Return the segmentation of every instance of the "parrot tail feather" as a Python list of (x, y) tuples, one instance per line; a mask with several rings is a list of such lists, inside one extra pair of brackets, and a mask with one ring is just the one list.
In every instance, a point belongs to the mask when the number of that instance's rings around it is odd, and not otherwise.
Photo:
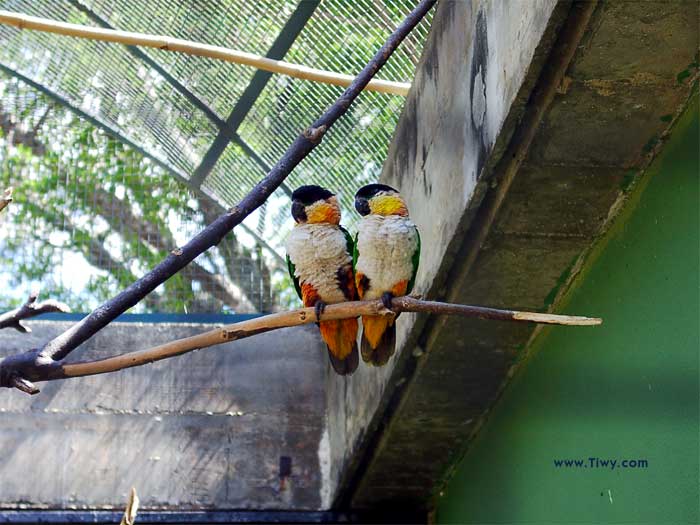
[(396, 331), (395, 318), (389, 317), (385, 317), (363, 316), (363, 332), (361, 346), (361, 352), (363, 361), (375, 366), (382, 366), (386, 364), (394, 353), (396, 341)]
[(320, 321), (319, 326), (322, 337), (327, 346), (329, 358), (331, 364), (336, 373), (340, 375), (350, 375), (357, 369), (359, 362), (359, 355), (357, 343), (357, 338), (358, 324), (357, 319), (345, 319), (343, 320)]
[(351, 353), (343, 360), (336, 358), (331, 350), (327, 345), (329, 360), (335, 372), (340, 375), (350, 375), (357, 369), (359, 362), (359, 355), (357, 343), (355, 341)]

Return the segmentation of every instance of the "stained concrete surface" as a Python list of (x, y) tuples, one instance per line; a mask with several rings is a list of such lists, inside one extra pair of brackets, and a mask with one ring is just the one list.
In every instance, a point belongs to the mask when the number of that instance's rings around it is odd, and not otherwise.
[[(322, 442), (325, 425), (324, 377), (327, 360), (315, 325), (285, 329), (112, 374), (39, 384), (43, 392), (34, 397), (5, 388), (0, 397), (0, 507), (65, 508), (123, 507), (130, 487), (136, 487), (144, 508), (189, 509), (321, 509), (324, 490)], [(113, 323), (85, 344), (71, 359), (94, 359), (155, 345), (212, 329), (212, 325)], [(3, 329), (0, 333), (0, 347), (4, 355), (40, 345), (69, 326), (68, 322), (30, 321), (31, 335)], [(280, 457), (291, 457), (291, 475), (281, 487)]]
[[(409, 204), (412, 218), (420, 228), (423, 243), (416, 292), (427, 293), (441, 276), (448, 260), (454, 257), (454, 238), (459, 235), (464, 216), (476, 205), (485, 188), (477, 180), (492, 151), (503, 147), (501, 131), (513, 129), (509, 122), (518, 118), (539, 66), (533, 66), (551, 38), (550, 20), (556, 1), (502, 3), (476, 2), (443, 2), (438, 6), (429, 38), (411, 91), (409, 95), (385, 165), (382, 180), (401, 189)], [(342, 383), (330, 378), (329, 407), (338, 407), (340, 425), (333, 422), (334, 412), (329, 413), (334, 471), (332, 477), (338, 474), (341, 485), (354, 483), (353, 476), (358, 467), (358, 446), (376, 430), (373, 424), (386, 408), (389, 395), (402, 376), (396, 375), (391, 379), (394, 367), (400, 358), (396, 357), (384, 368), (357, 375)], [(403, 313), (397, 328), (398, 346), (408, 353), (413, 352), (415, 324), (419, 317)], [(407, 490), (410, 485), (418, 492), (422, 484), (397, 482)], [(345, 497), (342, 488), (336, 496), (339, 503)], [(355, 400), (354, 404), (342, 403), (345, 398)]]
[[(514, 74), (512, 87), (517, 86), (519, 68), (510, 63), (504, 73), (490, 51), (504, 48), (498, 29), (480, 32), (479, 24), (496, 13), (492, 4), (476, 2), (443, 3), (383, 172), (382, 181), (396, 186), (408, 197), (409, 208), (424, 238), (418, 289), (430, 297), (458, 303), (540, 311), (556, 311), (557, 302), (573, 280), (589, 247), (603, 233), (625, 201), (627, 193), (658, 149), (675, 116), (684, 108), (698, 76), (698, 2), (604, 1), (598, 4), (555, 98), (547, 110), (526, 156), (481, 246), (471, 243), (486, 212), (478, 206), (499, 191), (500, 174), (491, 170), (503, 152), (498, 139), (510, 137), (507, 124), (501, 129), (488, 123), (505, 121), (483, 117), (483, 109), (503, 104), (499, 97), (514, 90), (473, 90), (480, 71)], [(451, 466), (462, 454), (526, 352), (535, 327), (529, 325), (446, 317), (430, 319), (408, 318), (401, 328), (403, 347), (391, 363), (393, 369), (381, 386), (383, 395), (372, 420), (363, 422), (362, 429), (378, 429), (378, 435), (365, 431), (354, 477), (348, 477), (341, 500), (361, 509), (398, 505), (428, 509), (434, 504)], [(550, 37), (543, 28), (552, 6), (540, 5), (541, 11), (520, 14), (533, 46), (541, 37), (540, 49), (545, 52)], [(550, 26), (556, 26), (558, 11), (568, 20), (569, 3), (561, 2), (550, 19)], [(474, 59), (487, 48), (489, 59), (474, 71)], [(519, 51), (533, 57), (529, 72), (537, 72), (538, 55)], [(508, 17), (499, 12), (497, 25), (508, 28)], [(472, 29), (458, 33), (459, 19)], [(515, 98), (511, 110), (517, 117), (519, 100)], [(517, 9), (530, 3), (514, 2), (510, 8)], [(464, 264), (475, 255), (474, 265)]]
[[(513, 128), (507, 121), (518, 119), (539, 66), (533, 66), (551, 38), (550, 20), (556, 4), (555, 0), (535, 0), (527, 2), (493, 2), (476, 0), (471, 2), (455, 1), (440, 2), (434, 16), (430, 35), (383, 170), (382, 181), (400, 188), (409, 205), (411, 216), (421, 231), (422, 243), (421, 260), (415, 288), (416, 293), (427, 293), (441, 275), (448, 259), (455, 256), (451, 251), (454, 238), (459, 235), (464, 216), (485, 190), (477, 181), (493, 150), (502, 148), (501, 130)], [(352, 485), (362, 456), (357, 449), (376, 431), (373, 423), (384, 411), (391, 392), (401, 375), (392, 378), (396, 357), (384, 368), (363, 368), (350, 378), (328, 377), (329, 435), (332, 459), (330, 478), (342, 488), (333, 494), (337, 505), (348, 505), (346, 486)], [(397, 345), (411, 353), (417, 315), (403, 313), (397, 325)], [(406, 491), (410, 488), (424, 492), (427, 486), (419, 482), (396, 481)], [(405, 461), (393, 474), (405, 471)]]

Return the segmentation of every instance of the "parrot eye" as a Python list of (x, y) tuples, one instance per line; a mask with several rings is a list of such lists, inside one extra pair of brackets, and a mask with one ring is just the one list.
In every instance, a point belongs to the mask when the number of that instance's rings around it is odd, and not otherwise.
[(293, 201), (291, 210), (292, 216), (297, 223), (301, 222), (305, 222), (307, 220), (307, 216), (305, 210), (305, 206), (301, 202), (297, 201)]
[(355, 200), (355, 207), (358, 212), (363, 216), (370, 214), (370, 208), (369, 203), (367, 199), (358, 196)]

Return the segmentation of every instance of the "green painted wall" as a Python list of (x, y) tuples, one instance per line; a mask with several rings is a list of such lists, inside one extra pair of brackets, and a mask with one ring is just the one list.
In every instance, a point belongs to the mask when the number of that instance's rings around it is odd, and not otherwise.
[[(589, 267), (566, 307), (566, 312), (604, 317), (604, 326), (596, 328), (554, 328), (544, 333), (459, 466), (437, 504), (438, 523), (699, 523), (699, 323), (699, 220), (698, 103), (677, 124), (668, 144), (650, 170), (647, 188), (637, 190), (630, 206), (606, 240), (605, 248)], [(588, 457), (648, 460), (648, 468), (591, 468)], [(554, 459), (583, 459), (588, 468), (555, 468)]]

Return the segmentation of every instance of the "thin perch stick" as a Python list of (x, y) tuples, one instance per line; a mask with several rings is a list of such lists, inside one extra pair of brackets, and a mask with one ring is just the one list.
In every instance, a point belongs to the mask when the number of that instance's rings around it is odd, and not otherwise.
[(138, 509), (140, 502), (135, 487), (132, 487), (130, 493), (129, 497), (124, 513), (120, 522), (120, 525), (135, 525)]
[[(228, 62), (250, 66), (266, 71), (306, 80), (346, 87), (354, 80), (353, 76), (318, 69), (273, 59), (242, 51), (171, 37), (108, 29), (61, 22), (14, 12), (0, 10), (0, 23), (14, 26), (23, 29), (28, 29), (93, 40), (155, 48), (167, 51), (181, 52), (185, 54), (222, 60)], [(410, 84), (383, 80), (372, 79), (364, 89), (366, 90), (405, 96), (409, 93)]]
[[(276, 313), (229, 325), (186, 338), (173, 341), (154, 347), (96, 361), (58, 365), (42, 378), (29, 378), (38, 381), (49, 379), (60, 379), (109, 373), (128, 368), (140, 366), (200, 349), (244, 338), (277, 329), (317, 322), (313, 306), (290, 311)], [(332, 320), (354, 318), (363, 315), (393, 315), (400, 312), (419, 312), (497, 320), (579, 326), (601, 325), (602, 319), (596, 318), (516, 311), (421, 300), (409, 296), (393, 298), (391, 310), (386, 309), (380, 301), (359, 301), (328, 305), (322, 316), (322, 320)]]

